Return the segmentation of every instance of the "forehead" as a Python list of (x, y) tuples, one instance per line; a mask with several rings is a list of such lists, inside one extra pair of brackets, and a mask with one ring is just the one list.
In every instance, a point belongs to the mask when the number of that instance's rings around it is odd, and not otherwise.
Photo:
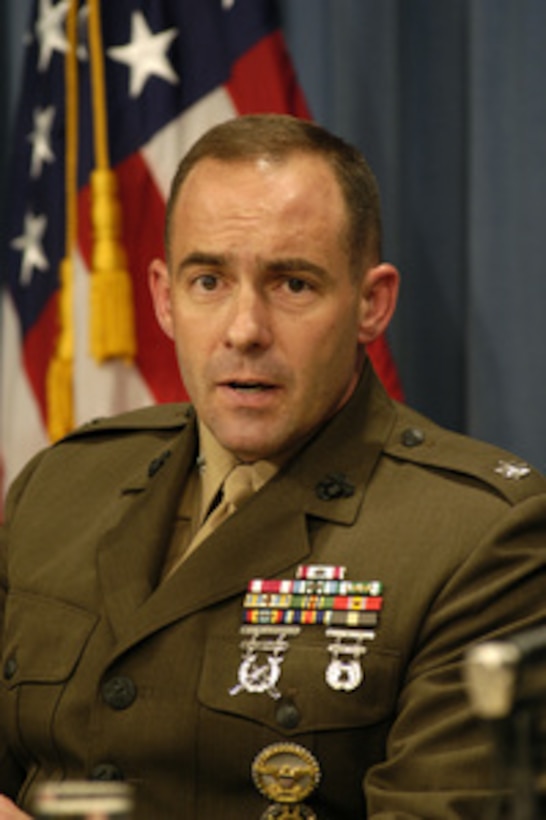
[(188, 209), (191, 213), (197, 207), (209, 207), (212, 211), (219, 202), (233, 208), (248, 206), (258, 209), (263, 208), (279, 211), (307, 203), (316, 211), (329, 211), (331, 217), (337, 212), (345, 215), (345, 204), (341, 188), (333, 170), (323, 157), (310, 153), (294, 152), (279, 160), (266, 157), (258, 157), (249, 159), (223, 160), (208, 157), (200, 160), (191, 170), (179, 189), (173, 211), (175, 216), (177, 212)]

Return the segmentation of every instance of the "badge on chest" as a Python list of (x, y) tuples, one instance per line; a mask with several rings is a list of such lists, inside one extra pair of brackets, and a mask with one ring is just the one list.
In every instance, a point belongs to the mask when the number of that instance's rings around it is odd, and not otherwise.
[(382, 582), (376, 580), (368, 581), (346, 579), (346, 567), (331, 565), (304, 565), (299, 567), (295, 579), (254, 579), (249, 582), (247, 593), (244, 599), (241, 632), (242, 657), (237, 676), (237, 683), (229, 690), (232, 696), (244, 691), (253, 694), (266, 694), (275, 699), (282, 697), (280, 685), (283, 663), (291, 641), (304, 630), (318, 626), (324, 627), (325, 646), (330, 656), (324, 671), (326, 684), (335, 691), (350, 692), (358, 688), (364, 679), (363, 659), (367, 651), (367, 644), (374, 639), (383, 602)]
[(317, 761), (310, 751), (295, 743), (275, 743), (262, 750), (255, 759), (252, 766), (252, 774), (255, 785), (262, 795), (273, 801), (262, 815), (260, 820), (316, 820), (316, 814), (302, 802), (313, 792), (320, 779), (320, 769)]

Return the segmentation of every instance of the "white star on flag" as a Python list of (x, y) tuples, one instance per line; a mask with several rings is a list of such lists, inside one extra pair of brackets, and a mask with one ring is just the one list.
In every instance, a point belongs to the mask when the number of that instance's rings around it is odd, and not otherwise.
[(178, 35), (178, 29), (172, 28), (153, 34), (149, 27), (143, 14), (139, 11), (135, 11), (132, 15), (131, 22), (131, 41), (123, 46), (115, 46), (108, 49), (107, 54), (111, 59), (124, 63), (129, 66), (130, 72), (129, 95), (133, 98), (138, 97), (149, 77), (155, 75), (173, 84), (177, 84), (180, 80), (166, 55), (167, 50), (172, 42)]
[(36, 36), (39, 42), (39, 51), (38, 70), (43, 71), (48, 70), (52, 54), (55, 50), (65, 54), (69, 46), (63, 29), (64, 21), (68, 11), (69, 4), (68, 0), (63, 0), (55, 5), (51, 5), (51, 0), (40, 0), (38, 16), (35, 27)]
[(22, 285), (28, 286), (32, 279), (32, 272), (34, 268), (41, 271), (45, 271), (49, 268), (49, 264), (43, 250), (42, 239), (47, 227), (47, 217), (44, 215), (35, 215), (31, 213), (26, 213), (24, 223), (24, 233), (20, 236), (12, 240), (11, 245), (13, 249), (22, 251), (22, 259), (20, 277), (20, 281)]
[(56, 159), (51, 147), (51, 133), (53, 122), (55, 115), (55, 109), (52, 105), (46, 108), (36, 108), (33, 113), (34, 129), (28, 136), (28, 138), (32, 145), (31, 170), (31, 176), (35, 179), (39, 177), (42, 173), (43, 163), (52, 163)]

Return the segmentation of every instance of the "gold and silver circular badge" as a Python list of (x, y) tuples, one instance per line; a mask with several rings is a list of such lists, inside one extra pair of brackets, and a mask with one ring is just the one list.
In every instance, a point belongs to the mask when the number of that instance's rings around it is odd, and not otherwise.
[(320, 779), (320, 767), (315, 757), (305, 748), (295, 743), (280, 742), (266, 747), (256, 757), (252, 766), (252, 777), (259, 792), (273, 802), (262, 815), (262, 820), (317, 820), (314, 812), (302, 802), (314, 791)]

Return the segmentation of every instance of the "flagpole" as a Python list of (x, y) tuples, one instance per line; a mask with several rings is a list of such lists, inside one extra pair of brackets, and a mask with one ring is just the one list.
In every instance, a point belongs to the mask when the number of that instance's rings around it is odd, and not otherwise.
[(70, 0), (66, 23), (68, 46), (65, 58), (65, 253), (59, 267), (60, 287), (58, 301), (59, 328), (55, 352), (48, 369), (46, 380), (47, 410), (47, 427), (50, 440), (55, 441), (70, 432), (74, 425), (74, 285), (73, 254), (77, 233), (77, 197), (78, 131), (79, 106), (78, 101), (77, 28), (77, 12), (78, 0)]

